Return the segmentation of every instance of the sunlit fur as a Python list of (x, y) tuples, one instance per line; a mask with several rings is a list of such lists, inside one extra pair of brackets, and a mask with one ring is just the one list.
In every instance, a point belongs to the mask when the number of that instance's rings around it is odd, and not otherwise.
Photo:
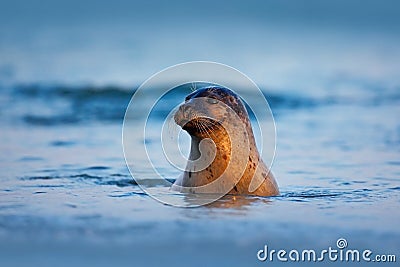
[[(261, 159), (257, 149), (249, 117), (245, 107), (243, 103), (235, 93), (228, 89), (220, 87), (205, 87), (194, 91), (185, 98), (185, 102), (174, 115), (175, 122), (191, 135), (192, 140), (189, 160), (196, 160), (200, 155), (199, 148), (199, 144), (203, 139), (208, 138), (212, 139), (216, 147), (216, 155), (213, 161), (206, 169), (199, 171), (195, 170), (196, 166), (192, 166), (184, 172), (182, 176), (178, 179), (175, 184), (186, 187), (191, 187), (189, 191), (195, 193), (195, 187), (207, 184), (220, 177), (227, 167), (228, 163), (231, 158), (232, 145), (228, 132), (220, 125), (225, 122), (231, 124), (236, 129), (245, 129), (246, 132), (235, 131), (234, 133), (236, 140), (242, 140), (247, 137), (250, 148), (246, 168), (239, 182), (233, 188), (229, 194), (235, 194), (267, 196), (275, 195), (279, 194), (278, 186), (272, 174)], [(208, 101), (210, 104), (205, 101), (203, 105), (193, 104), (194, 99), (205, 97), (223, 102), (228, 108), (222, 108), (213, 104), (213, 100)], [(253, 191), (249, 192), (249, 185), (253, 178), (255, 183), (260, 185)], [(215, 192), (209, 192), (214, 193), (219, 192), (216, 187)]]

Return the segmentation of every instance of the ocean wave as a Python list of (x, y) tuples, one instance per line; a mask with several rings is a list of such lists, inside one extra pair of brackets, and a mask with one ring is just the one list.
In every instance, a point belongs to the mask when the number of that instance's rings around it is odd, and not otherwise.
[[(100, 122), (121, 123), (130, 100), (135, 91), (135, 87), (105, 86), (76, 86), (31, 84), (29, 85), (17, 85), (6, 91), (3, 87), (0, 91), (1, 106), (0, 112), (12, 118), (13, 121), (17, 120), (30, 125), (49, 126), (75, 124), (93, 122)], [(333, 95), (328, 95), (316, 97), (303, 94), (284, 92), (280, 93), (276, 90), (263, 91), (274, 114), (279, 115), (286, 110), (309, 109), (333, 105), (355, 105), (374, 106), (400, 102), (400, 90), (392, 90), (385, 94), (382, 90), (376, 90), (373, 94), (369, 93), (360, 97), (356, 95), (347, 96)], [(189, 85), (174, 91), (173, 95), (165, 95), (165, 100), (162, 104), (157, 106), (157, 111), (152, 114), (163, 120), (173, 106), (180, 102), (191, 89)], [(162, 88), (154, 88), (154, 90), (149, 90), (148, 94), (160, 94)], [(245, 99), (252, 101), (257, 101), (256, 96), (249, 93)], [(143, 106), (144, 112), (149, 103), (137, 103)]]

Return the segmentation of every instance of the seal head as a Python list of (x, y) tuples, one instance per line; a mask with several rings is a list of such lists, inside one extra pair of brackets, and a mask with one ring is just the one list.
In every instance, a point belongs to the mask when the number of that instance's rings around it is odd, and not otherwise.
[[(230, 194), (269, 196), (279, 194), (278, 186), (272, 174), (261, 159), (257, 148), (248, 113), (244, 104), (238, 95), (229, 89), (218, 86), (211, 86), (201, 88), (186, 96), (185, 101), (174, 115), (174, 120), (184, 130), (188, 132), (192, 139), (189, 160), (185, 171), (176, 181), (172, 188), (179, 191), (195, 193), (205, 191), (196, 191), (196, 187), (200, 187), (211, 183), (223, 175), (228, 179), (231, 187)], [(221, 186), (216, 186), (207, 189), (206, 193), (218, 193), (223, 190)], [(243, 165), (242, 170), (237, 169), (235, 165)]]

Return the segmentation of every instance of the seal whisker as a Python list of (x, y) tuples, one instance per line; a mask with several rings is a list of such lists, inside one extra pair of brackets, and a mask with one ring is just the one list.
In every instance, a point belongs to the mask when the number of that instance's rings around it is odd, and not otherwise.
[(209, 133), (209, 137), (217, 137), (214, 131), (214, 127), (216, 126), (220, 126), (217, 123), (210, 120), (207, 120), (203, 122), (203, 126), (207, 129), (207, 133)]
[(197, 129), (201, 132), (199, 133), (203, 133), (204, 132), (204, 128), (203, 130), (201, 123), (199, 121), (195, 120), (194, 123), (194, 124), (196, 128)]
[(199, 121), (199, 125), (201, 128), (203, 133), (204, 133), (209, 137), (211, 138), (210, 133), (206, 127), (205, 126), (203, 122)]
[(210, 138), (215, 137), (216, 137), (215, 133), (213, 132), (211, 127), (205, 123), (203, 123), (202, 126), (204, 127), (207, 134)]
[(214, 121), (209, 120), (207, 121), (207, 125), (211, 130), (213, 127), (217, 127), (215, 126), (219, 127), (219, 124), (218, 123)]
[(203, 121), (201, 121), (199, 122), (202, 128), (204, 133), (206, 133), (208, 137), (212, 139), (212, 137), (216, 137), (214, 133), (212, 131), (211, 127), (210, 127)]
[(200, 120), (196, 120), (195, 123), (196, 127), (199, 131), (201, 133), (206, 133), (206, 131), (202, 124)]

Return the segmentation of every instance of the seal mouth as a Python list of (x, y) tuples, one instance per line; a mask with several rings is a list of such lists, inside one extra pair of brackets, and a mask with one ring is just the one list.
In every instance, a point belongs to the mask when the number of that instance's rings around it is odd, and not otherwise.
[(202, 135), (209, 136), (213, 135), (213, 133), (221, 127), (220, 123), (217, 121), (209, 118), (205, 118), (201, 117), (199, 118), (194, 118), (188, 121), (187, 121), (182, 125), (178, 123), (182, 128), (183, 130), (187, 131), (190, 135), (194, 135), (198, 136)]
[(183, 130), (187, 131), (190, 135), (202, 137), (200, 136), (211, 136), (213, 132), (218, 131), (222, 126), (221, 122), (217, 119), (215, 119), (204, 114), (200, 111), (201, 107), (196, 107), (190, 104), (182, 104), (179, 108), (174, 115), (174, 120)]

